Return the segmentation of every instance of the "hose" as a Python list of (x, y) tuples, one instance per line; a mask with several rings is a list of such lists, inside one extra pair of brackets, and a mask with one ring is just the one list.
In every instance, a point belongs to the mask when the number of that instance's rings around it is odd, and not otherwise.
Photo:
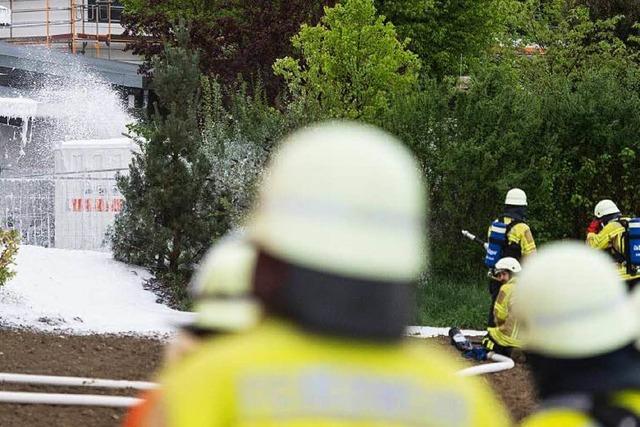
[(488, 248), (488, 243), (483, 241), (473, 234), (466, 230), (461, 230), (461, 232), (464, 237), (469, 239), (483, 246), (485, 250)]
[(0, 391), (0, 403), (38, 404), (51, 405), (99, 406), (106, 407), (131, 407), (141, 402), (141, 399), (130, 397), (75, 394), (31, 393), (33, 392), (14, 392)]
[(459, 376), (473, 376), (504, 371), (507, 370), (512, 369), (515, 365), (514, 361), (509, 357), (493, 352), (489, 352), (486, 359), (494, 362), (492, 363), (483, 364), (463, 369), (455, 373)]
[(35, 375), (7, 373), (0, 373), (0, 383), (27, 384), (61, 386), (84, 387), (109, 388), (116, 389), (126, 389), (149, 390), (157, 387), (157, 384), (149, 382), (137, 381), (115, 380), (78, 377), (53, 376)]

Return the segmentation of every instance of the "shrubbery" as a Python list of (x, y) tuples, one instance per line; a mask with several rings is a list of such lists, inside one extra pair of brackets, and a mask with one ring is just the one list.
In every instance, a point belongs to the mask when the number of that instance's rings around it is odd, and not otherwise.
[[(430, 70), (451, 68), (455, 58), (436, 58), (421, 70), (419, 58), (407, 50), (408, 40), (398, 41), (394, 27), (375, 14), (372, 0), (347, 0), (327, 12), (319, 26), (304, 26), (292, 42), (298, 57), (278, 60), (273, 68), (286, 81), (287, 91), (272, 105), (258, 84), (219, 85), (217, 78), (199, 76), (197, 123), (181, 128), (208, 169), (199, 191), (206, 188), (208, 196), (193, 213), (209, 224), (199, 240), (184, 240), (181, 248), (190, 255), (181, 263), (188, 270), (203, 248), (230, 227), (240, 224), (251, 202), (252, 190), (274, 143), (293, 128), (321, 118), (352, 118), (379, 125), (401, 138), (418, 156), (430, 187), (431, 270), (419, 292), (424, 301), (419, 319), (435, 323), (458, 323), (474, 327), (484, 320), (482, 249), (461, 238), (462, 227), (483, 235), (491, 219), (501, 212), (505, 191), (517, 185), (529, 193), (529, 220), (537, 243), (564, 238), (581, 238), (595, 202), (604, 197), (615, 199), (624, 211), (640, 214), (640, 174), (640, 67), (634, 38), (618, 39), (619, 18), (593, 19), (585, 8), (568, 8), (563, 0), (553, 0), (546, 3), (510, 1), (491, 3), (514, 15), (502, 16), (499, 27), (485, 22), (480, 10), (475, 17), (483, 23), (483, 31), (493, 27), (495, 44), (479, 51), (469, 68), (469, 88), (457, 84), (457, 77)], [(158, 201), (147, 205), (139, 214), (127, 216), (149, 192), (148, 175), (132, 170), (128, 183), (140, 181), (127, 196), (127, 207), (116, 225), (116, 251), (122, 241), (140, 248), (154, 248), (161, 233), (149, 232), (149, 224), (157, 224)], [(159, 137), (157, 125), (149, 121), (138, 128), (151, 144), (170, 145), (173, 137)], [(422, 23), (421, 31), (440, 31), (424, 39), (456, 33), (450, 21), (443, 29)], [(541, 55), (525, 56), (519, 51), (521, 44), (534, 42), (544, 46)], [(159, 257), (132, 252), (127, 260), (152, 265)], [(143, 170), (148, 160), (142, 156), (133, 163)], [(475, 41), (482, 47), (488, 41), (485, 33)], [(394, 2), (383, 2), (390, 11)], [(168, 245), (165, 255), (176, 246)]]
[(0, 257), (0, 286), (5, 284), (17, 274), (12, 267), (15, 263), (15, 258), (19, 248), (20, 236), (18, 230), (12, 230), (2, 229), (0, 232), (0, 246), (1, 250)]

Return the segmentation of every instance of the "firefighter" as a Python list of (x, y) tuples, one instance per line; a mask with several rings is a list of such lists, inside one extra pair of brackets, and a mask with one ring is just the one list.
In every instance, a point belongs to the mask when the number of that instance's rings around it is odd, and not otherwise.
[(627, 285), (628, 289), (631, 291), (640, 280), (640, 272), (638, 260), (628, 250), (627, 242), (629, 238), (629, 224), (636, 224), (629, 218), (623, 217), (616, 204), (607, 198), (598, 202), (594, 209), (594, 213), (595, 219), (588, 225), (586, 242), (590, 247), (603, 250), (613, 258), (617, 266), (620, 275)]
[(402, 338), (411, 315), (413, 286), (426, 264), (426, 190), (417, 164), (406, 148), (389, 135), (369, 126), (346, 122), (329, 122), (304, 129), (287, 138), (276, 152), (260, 188), (258, 202), (250, 216), (246, 229), (259, 250), (253, 290), (264, 306), (266, 318), (252, 331), (211, 341), (161, 377), (163, 399), (154, 426), (321, 426), (508, 425), (508, 416), (483, 383), (454, 375), (459, 366), (437, 348), (428, 350)]
[[(526, 222), (527, 197), (525, 192), (518, 188), (512, 188), (506, 193), (504, 212), (492, 222), (488, 230), (489, 243), (485, 263), (491, 270), (500, 258), (510, 257), (520, 261), (524, 258), (536, 252), (536, 245), (529, 227)], [(490, 270), (489, 291), (491, 299), (488, 320), (488, 327), (495, 327), (494, 316), (494, 306), (501, 284), (493, 278), (493, 272)], [(495, 230), (503, 231), (504, 237), (499, 241), (494, 241)]]
[[(195, 314), (188, 322), (181, 324), (176, 335), (165, 348), (164, 364), (166, 369), (180, 363), (183, 359), (197, 350), (200, 345), (214, 338), (236, 333), (246, 332), (256, 326), (261, 319), (262, 311), (258, 302), (252, 294), (252, 286), (257, 257), (257, 250), (243, 238), (236, 236), (229, 236), (224, 238), (210, 249), (201, 262), (190, 284), (190, 293), (194, 302)], [(159, 396), (155, 390), (142, 394), (143, 402), (130, 410), (124, 422), (125, 427), (139, 426), (143, 421), (149, 425), (154, 424), (151, 420)]]
[(512, 300), (511, 296), (516, 283), (516, 276), (521, 270), (521, 264), (514, 258), (510, 257), (506, 257), (501, 259), (496, 263), (494, 275), (494, 279), (501, 284), (494, 307), (494, 321), (495, 327), (489, 327), (487, 330), (487, 335), (483, 338), (482, 343), (484, 348), (489, 351), (493, 351), (510, 357), (513, 350), (522, 346), (518, 338), (518, 324), (512, 312)]
[(252, 295), (252, 284), (257, 255), (257, 251), (249, 242), (238, 236), (228, 236), (212, 247), (205, 256), (196, 271), (189, 289), (194, 304), (193, 308), (195, 315), (190, 321), (182, 325), (175, 339), (168, 345), (165, 359), (168, 364), (178, 361), (205, 340), (223, 334), (244, 332), (254, 327), (261, 317), (261, 309), (259, 303)]
[(525, 427), (540, 427), (555, 426), (570, 427), (639, 425), (640, 421), (640, 354), (634, 344), (640, 323), (639, 314), (615, 269), (606, 256), (575, 242), (561, 242), (545, 248), (525, 266), (514, 291), (514, 312), (520, 323), (520, 334), (541, 403), (539, 411), (522, 422)]

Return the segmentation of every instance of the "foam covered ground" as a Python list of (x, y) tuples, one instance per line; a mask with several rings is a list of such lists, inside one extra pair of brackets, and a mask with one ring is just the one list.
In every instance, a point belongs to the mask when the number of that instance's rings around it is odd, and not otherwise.
[(22, 245), (17, 256), (16, 277), (0, 289), (0, 322), (6, 326), (24, 327), (45, 331), (62, 331), (74, 334), (109, 333), (126, 333), (150, 335), (172, 333), (175, 321), (184, 319), (185, 313), (178, 312), (156, 302), (156, 296), (143, 288), (143, 284), (150, 274), (143, 269), (115, 261), (110, 253), (72, 250), (54, 249)]
[[(58, 331), (72, 334), (121, 333), (152, 335), (173, 333), (176, 323), (189, 319), (191, 314), (178, 311), (156, 302), (156, 296), (142, 287), (151, 274), (144, 269), (115, 261), (110, 253), (89, 251), (56, 249), (24, 245), (19, 248), (16, 270), (18, 275), (0, 289), (0, 323), (6, 326), (30, 328), (39, 331)], [(408, 336), (424, 338), (447, 334), (449, 328), (409, 327)], [(462, 331), (470, 336), (484, 333), (477, 331)]]

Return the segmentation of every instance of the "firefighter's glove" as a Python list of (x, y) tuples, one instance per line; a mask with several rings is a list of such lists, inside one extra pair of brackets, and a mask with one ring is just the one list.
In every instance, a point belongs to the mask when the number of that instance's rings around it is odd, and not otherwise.
[(598, 219), (594, 219), (589, 225), (587, 228), (587, 233), (598, 233), (600, 230), (602, 222)]
[(471, 350), (467, 351), (463, 353), (463, 356), (467, 359), (472, 359), (478, 361), (483, 361), (487, 359), (487, 351), (485, 348), (481, 347), (475, 347)]

